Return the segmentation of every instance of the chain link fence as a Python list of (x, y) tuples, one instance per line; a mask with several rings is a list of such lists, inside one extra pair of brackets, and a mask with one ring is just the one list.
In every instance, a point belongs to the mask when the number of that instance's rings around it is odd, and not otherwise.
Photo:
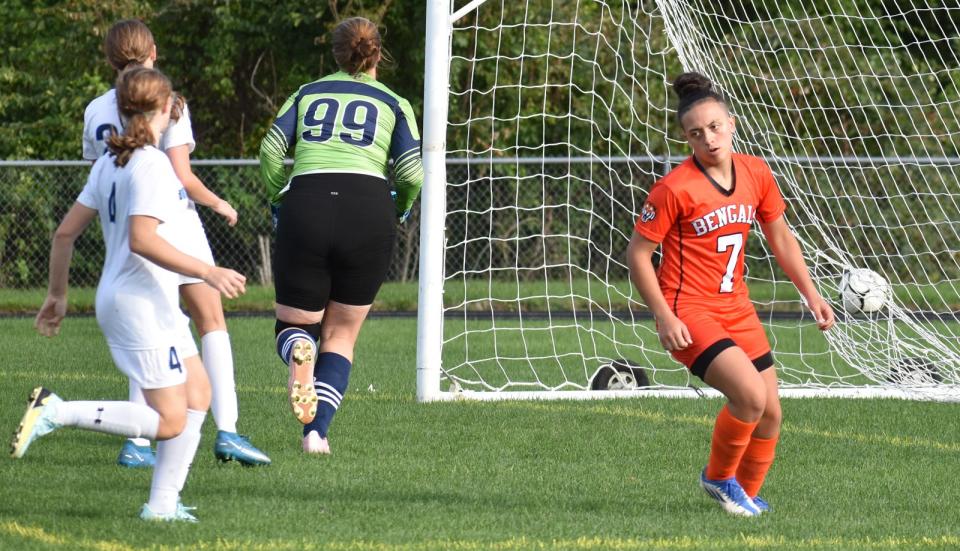
[[(46, 286), (47, 281), (50, 240), (60, 220), (74, 202), (88, 176), (90, 163), (83, 161), (0, 161), (0, 288), (37, 288)], [(217, 263), (245, 274), (251, 282), (272, 285), (271, 258), (273, 235), (270, 214), (257, 162), (253, 160), (195, 160), (192, 164), (194, 172), (207, 186), (232, 204), (239, 214), (238, 223), (232, 228), (220, 217), (207, 208), (198, 209)], [(98, 282), (105, 253), (99, 223), (95, 222), (77, 241), (71, 271), (71, 286), (92, 288)], [(399, 228), (394, 258), (389, 274), (391, 281), (406, 281), (416, 278), (418, 266), (419, 231), (419, 210), (416, 206), (409, 220)]]
[[(627, 158), (497, 158), (447, 159), (447, 171), (444, 263), (446, 278), (483, 277), (518, 279), (567, 278), (570, 266), (610, 279), (626, 279), (627, 271), (622, 257), (637, 215), (654, 180), (682, 158), (639, 157)], [(40, 288), (46, 285), (50, 240), (56, 226), (85, 183), (90, 164), (83, 161), (0, 161), (0, 288)], [(240, 271), (253, 283), (272, 285), (271, 260), (273, 229), (256, 160), (194, 160), (193, 169), (205, 184), (236, 207), (240, 221), (232, 228), (208, 208), (199, 209), (217, 263)], [(820, 239), (839, 237), (841, 249), (855, 252), (876, 241), (859, 234), (843, 235), (844, 224), (825, 232), (808, 220), (811, 210), (797, 199), (789, 181), (817, 191), (850, 179), (851, 167), (861, 171), (890, 165), (890, 158), (792, 158), (778, 165), (796, 228), (810, 228), (805, 236), (817, 247)], [(957, 278), (953, 271), (942, 273), (942, 254), (957, 254), (952, 244), (911, 237), (910, 231), (930, 233), (941, 228), (957, 228), (955, 191), (937, 188), (919, 212), (933, 218), (903, 229), (892, 253), (881, 255), (888, 271), (909, 273), (916, 268), (900, 266), (906, 262), (924, 261), (923, 270), (949, 280)], [(403, 282), (417, 279), (419, 263), (419, 200), (407, 222), (399, 228), (389, 280)], [(92, 227), (77, 241), (70, 284), (80, 287), (96, 286), (105, 254), (99, 227)], [(929, 158), (902, 164), (903, 180), (933, 184), (946, 181), (937, 174), (960, 164), (960, 159)], [(868, 194), (890, 202), (875, 206), (877, 220), (900, 220), (917, 210), (914, 205), (893, 201), (901, 197), (869, 188)], [(861, 212), (836, 199), (825, 206), (829, 220)], [(751, 262), (751, 277), (772, 279), (773, 265), (768, 262)], [(921, 245), (934, 248), (934, 260), (901, 254)], [(753, 258), (766, 258), (761, 240), (753, 239), (746, 253)], [(844, 188), (840, 199), (864, 198)], [(879, 226), (872, 222), (856, 226), (868, 232)], [(844, 166), (846, 178), (829, 168)]]
[[(448, 272), (487, 271), (496, 266), (523, 266), (544, 257), (569, 256), (569, 243), (551, 240), (550, 235), (596, 231), (599, 223), (607, 234), (615, 212), (625, 213), (622, 230), (629, 233), (637, 199), (641, 202), (655, 174), (664, 172), (664, 159), (626, 160), (548, 159), (449, 159), (447, 166), (447, 201), (448, 205), (446, 262)], [(36, 288), (46, 286), (50, 239), (59, 221), (72, 204), (86, 181), (91, 163), (83, 161), (0, 161), (0, 288)], [(270, 285), (273, 230), (256, 160), (193, 160), (192, 169), (207, 186), (232, 204), (239, 214), (239, 222), (232, 228), (210, 209), (198, 208), (217, 263), (240, 271), (252, 282)], [(417, 279), (419, 263), (419, 200), (406, 223), (400, 227), (388, 280), (404, 282)], [(100, 276), (104, 252), (98, 221), (76, 241), (70, 284), (77, 287), (95, 286)], [(589, 207), (590, 213), (574, 213), (575, 222), (569, 222), (569, 205)], [(554, 204), (542, 217), (540, 206), (560, 200), (568, 206)]]

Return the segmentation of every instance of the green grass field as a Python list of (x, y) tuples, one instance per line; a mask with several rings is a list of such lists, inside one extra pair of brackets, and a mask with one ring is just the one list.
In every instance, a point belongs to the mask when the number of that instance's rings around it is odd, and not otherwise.
[[(639, 299), (628, 280), (602, 281), (594, 277), (589, 278), (538, 280), (494, 280), (478, 277), (450, 282), (444, 288), (445, 307), (460, 311), (479, 312), (492, 310), (503, 311), (556, 311), (585, 310), (598, 307), (611, 311), (640, 310)], [(928, 285), (897, 285), (894, 290), (899, 304), (909, 310), (960, 311), (960, 290), (949, 281)], [(791, 283), (750, 281), (750, 297), (761, 310), (800, 311), (799, 295)], [(397, 311), (416, 312), (418, 302), (418, 281), (400, 282), (390, 281), (383, 285), (373, 305), (375, 311)], [(45, 296), (45, 289), (0, 289), (0, 313), (35, 313)], [(229, 312), (272, 311), (274, 295), (273, 286), (250, 284), (245, 295), (233, 300), (224, 300), (224, 308)], [(70, 288), (70, 311), (92, 313), (96, 288)]]
[[(650, 399), (585, 402), (452, 403), (418, 404), (415, 400), (415, 320), (373, 319), (362, 332), (349, 391), (331, 433), (332, 457), (306, 457), (299, 449), (300, 426), (287, 411), (284, 399), (285, 372), (273, 354), (271, 318), (232, 318), (230, 322), (237, 364), (241, 430), (273, 457), (274, 465), (256, 469), (217, 464), (212, 456), (213, 424), (210, 418), (182, 499), (198, 508), (198, 525), (147, 525), (135, 517), (149, 490), (149, 472), (123, 470), (113, 464), (121, 439), (67, 428), (37, 441), (23, 460), (0, 459), (0, 549), (189, 549), (334, 550), (681, 549), (955, 549), (960, 547), (960, 487), (957, 483), (960, 438), (959, 405), (881, 400), (785, 400), (785, 421), (778, 457), (763, 492), (776, 511), (755, 520), (725, 515), (697, 486), (719, 401)], [(125, 397), (126, 382), (115, 368), (93, 318), (68, 318), (61, 335), (49, 341), (33, 334), (30, 318), (1, 319), (0, 426), (10, 433), (18, 422), (28, 392), (37, 384), (47, 385), (67, 399)]]

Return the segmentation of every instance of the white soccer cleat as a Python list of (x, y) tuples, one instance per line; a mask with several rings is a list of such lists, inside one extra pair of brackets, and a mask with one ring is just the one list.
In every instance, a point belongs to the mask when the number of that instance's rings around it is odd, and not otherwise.
[(38, 438), (51, 432), (60, 427), (54, 420), (56, 406), (63, 401), (59, 397), (43, 387), (36, 387), (32, 392), (28, 400), (27, 408), (15, 433), (11, 445), (11, 457), (20, 459), (26, 452), (31, 443)]
[(304, 453), (327, 455), (331, 454), (331, 452), (328, 440), (320, 437), (318, 431), (310, 431), (303, 439), (303, 449)]

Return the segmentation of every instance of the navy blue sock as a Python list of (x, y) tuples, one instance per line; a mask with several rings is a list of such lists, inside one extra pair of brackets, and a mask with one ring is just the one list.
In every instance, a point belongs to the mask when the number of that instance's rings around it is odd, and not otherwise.
[(282, 331), (277, 335), (276, 346), (278, 355), (284, 364), (289, 364), (292, 350), (292, 346), (295, 340), (302, 339), (313, 341), (312, 337), (304, 330), (296, 327), (292, 327)]
[(320, 324), (293, 324), (279, 320), (276, 320), (275, 329), (277, 353), (284, 364), (289, 364), (292, 347), (293, 342), (298, 339), (308, 339), (315, 343), (318, 341), (320, 332)]
[(318, 355), (314, 370), (316, 392), (319, 399), (316, 417), (312, 422), (304, 426), (303, 433), (305, 437), (311, 431), (316, 430), (322, 438), (326, 438), (329, 427), (347, 389), (350, 371), (352, 364), (345, 357), (333, 352), (323, 352)]

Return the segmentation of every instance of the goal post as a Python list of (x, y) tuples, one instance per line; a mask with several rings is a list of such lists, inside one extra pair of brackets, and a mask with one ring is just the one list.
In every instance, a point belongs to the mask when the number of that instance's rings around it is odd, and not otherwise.
[(440, 399), (441, 359), (443, 336), (443, 265), (446, 172), (446, 136), (451, 25), (451, 0), (428, 0), (425, 48), (424, 109), (424, 128), (422, 140), (422, 156), (424, 168), (424, 182), (421, 194), (421, 212), (420, 251), (431, 251), (420, 255), (418, 300), (417, 376), (417, 397), (421, 402)]
[[(697, 396), (714, 394), (660, 348), (651, 318), (629, 279), (624, 252), (651, 184), (689, 154), (675, 124), (670, 81), (684, 69), (706, 73), (729, 97), (737, 122), (736, 149), (767, 160), (788, 203), (788, 222), (801, 244), (817, 286), (838, 312), (838, 326), (822, 335), (756, 229), (747, 248), (747, 285), (773, 346), (784, 396), (885, 396), (960, 401), (960, 69), (960, 6), (920, 3), (895, 8), (879, 0), (788, 0), (772, 3), (653, 0), (634, 2), (599, 0), (427, 0), (423, 154), (425, 177), (422, 199), (418, 318), (417, 393), (418, 400), (562, 398), (581, 399), (626, 396)], [(894, 292), (884, 309), (868, 314), (845, 310), (838, 293), (842, 274), (857, 267), (873, 269), (889, 282)], [(595, 387), (604, 369), (615, 374), (604, 391)], [(633, 390), (627, 382), (642, 373), (645, 384)]]

